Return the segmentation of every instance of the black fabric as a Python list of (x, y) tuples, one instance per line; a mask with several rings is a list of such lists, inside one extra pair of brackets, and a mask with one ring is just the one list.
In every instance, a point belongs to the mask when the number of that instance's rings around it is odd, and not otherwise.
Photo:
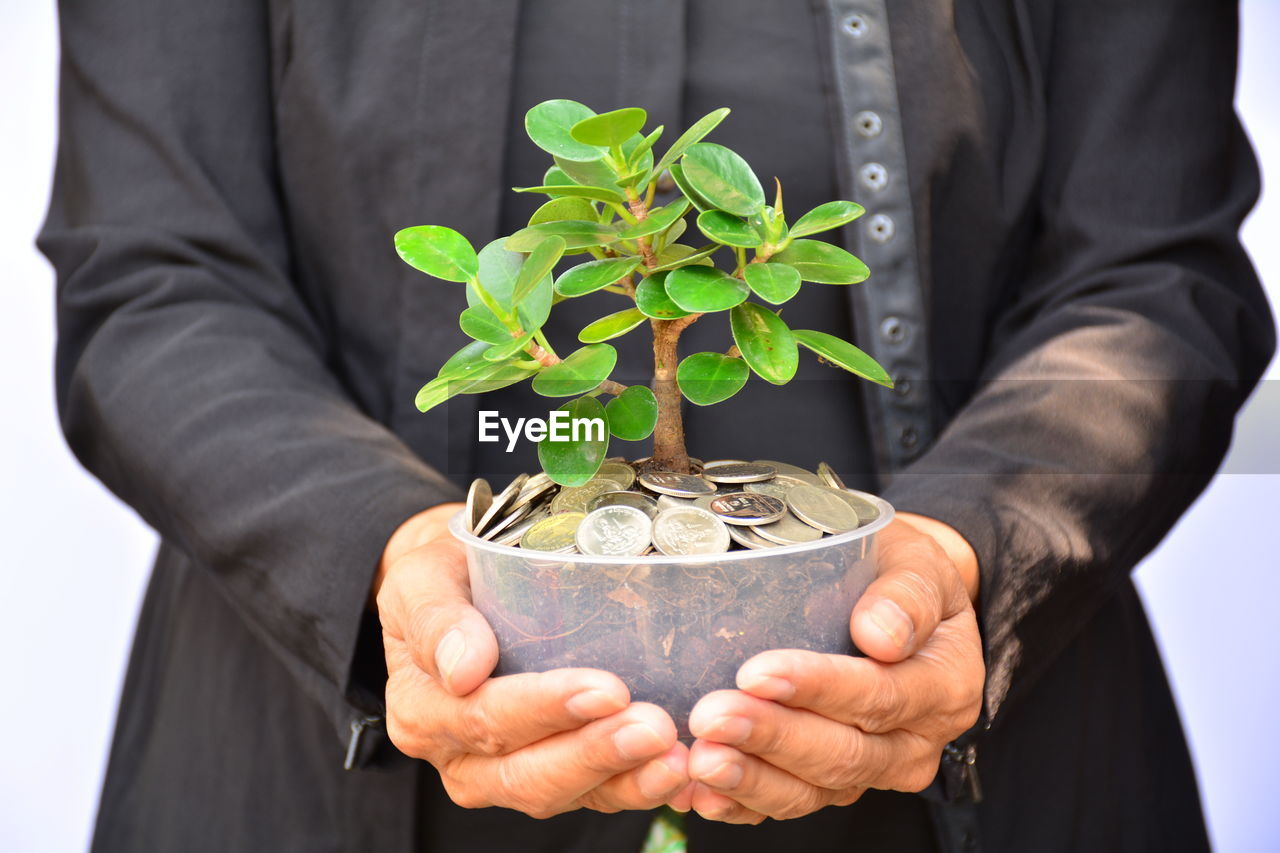
[[(524, 176), (510, 125), (528, 91), (515, 80), (521, 16), (538, 2), (380, 0), (348, 5), (293, 1), (63, 3), (60, 149), (49, 215), (38, 242), (59, 273), (58, 395), (66, 438), (82, 462), (158, 530), (164, 542), (140, 620), (99, 814), (95, 850), (409, 850), (478, 816), (419, 808), (423, 766), (367, 748), (361, 770), (342, 771), (351, 723), (379, 711), (378, 667), (355, 667), (367, 587), (386, 535), (415, 510), (453, 497), (481, 462), (474, 443), (475, 398), (420, 416), (412, 393), (459, 344), (460, 287), (425, 280), (395, 258), (389, 235), (408, 224), (451, 223), (480, 244), (500, 233), (507, 182)], [(1128, 573), (1200, 491), (1228, 444), (1233, 417), (1274, 348), (1272, 319), (1235, 232), (1258, 191), (1257, 170), (1232, 111), (1236, 19), (1232, 6), (1210, 0), (889, 3), (922, 271), (928, 288), (934, 413), (946, 430), (886, 491), (894, 504), (951, 522), (981, 557), (990, 729), (977, 738), (984, 850), (1193, 850), (1207, 847), (1192, 775), (1171, 699)], [(631, 3), (619, 28), (590, 34), (639, 59), (650, 43), (682, 68), (679, 79), (618, 80), (618, 102), (651, 103), (668, 126), (744, 92), (723, 137), (816, 200), (831, 149), (758, 112), (773, 79), (799, 81), (787, 121), (812, 122), (812, 65), (745, 48), (725, 67), (681, 50), (691, 31), (715, 38), (761, 38), (745, 19), (706, 34), (714, 5), (655, 2), (653, 13), (679, 14), (670, 39), (645, 36), (648, 17)], [(857, 402), (764, 388), (740, 410), (694, 414), (693, 447), (832, 463), (868, 479)], [(883, 798), (884, 806), (823, 811), (809, 823), (846, 823), (869, 840), (909, 798)], [(645, 815), (594, 817), (604, 851), (641, 833)], [(523, 823), (511, 850), (552, 838), (565, 822)], [(819, 327), (841, 333), (847, 312), (818, 301)], [(804, 145), (804, 162), (788, 162), (782, 143)], [(783, 823), (748, 838), (803, 832)], [(598, 68), (582, 62), (580, 92)], [(471, 849), (455, 836), (438, 849)]]

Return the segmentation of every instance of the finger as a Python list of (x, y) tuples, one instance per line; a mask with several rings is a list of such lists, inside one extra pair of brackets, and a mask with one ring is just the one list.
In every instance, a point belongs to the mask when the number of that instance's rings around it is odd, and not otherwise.
[(805, 710), (789, 708), (735, 691), (718, 691), (703, 698), (690, 713), (690, 729), (696, 738), (734, 747), (741, 752), (750, 754), (816, 787), (834, 790), (862, 787), (899, 789), (914, 783), (923, 771), (916, 765), (928, 759), (934, 747), (930, 740), (903, 729), (874, 735)]
[(657, 808), (689, 786), (688, 765), (689, 748), (678, 742), (665, 753), (632, 770), (614, 776), (579, 798), (578, 804), (583, 807), (609, 813), (624, 810), (648, 810)]
[(882, 532), (878, 548), (879, 569), (877, 578), (867, 589), (857, 603), (851, 616), (851, 633), (854, 643), (864, 654), (885, 662), (900, 661), (910, 656), (926, 643), (940, 622), (970, 606), (959, 574), (951, 560), (935, 540), (907, 526), (897, 528), (892, 525)]
[(767, 816), (749, 809), (731, 798), (714, 790), (701, 782), (694, 782), (691, 800), (691, 808), (704, 818), (724, 823), (754, 825), (761, 823)]
[(692, 809), (692, 802), (694, 791), (698, 783), (690, 781), (668, 800), (666, 804), (675, 811), (682, 813), (686, 813)]
[(640, 766), (671, 749), (676, 744), (676, 729), (668, 714), (656, 706), (637, 702), (619, 713), (591, 723), (575, 731), (557, 734), (502, 757), (461, 756), (441, 773), (446, 788), (459, 804), (497, 805), (515, 809), (537, 817), (546, 817), (574, 808), (580, 799), (612, 778)]
[[(731, 747), (699, 739), (692, 747), (689, 762), (690, 775), (698, 782), (736, 804), (735, 813), (739, 809), (780, 820), (802, 817), (830, 805), (849, 805), (861, 796), (863, 788), (826, 789), (811, 784), (775, 766)], [(718, 812), (724, 813), (724, 804), (704, 797), (703, 806), (719, 806)]]
[[(405, 752), (436, 762), (458, 754), (505, 755), (556, 734), (579, 729), (588, 722), (617, 713), (628, 706), (630, 692), (617, 676), (603, 671), (586, 669), (563, 669), (540, 673), (519, 674), (487, 680), (468, 696), (456, 697), (444, 689), (436, 680), (415, 667), (395, 670), (388, 683), (388, 727), (394, 742)], [(400, 642), (391, 638), (392, 650)]]
[(936, 631), (930, 650), (896, 664), (884, 664), (871, 659), (798, 650), (771, 650), (755, 656), (739, 667), (736, 683), (743, 692), (791, 707), (805, 709), (829, 719), (876, 733), (907, 727), (917, 729), (922, 721), (933, 721), (948, 727), (964, 724), (981, 703), (982, 673), (981, 651), (975, 640), (966, 647), (953, 640), (951, 631), (945, 628)]
[(484, 617), (472, 606), (465, 556), (460, 544), (450, 538), (435, 541), (408, 553), (397, 561), (383, 584), (378, 597), (379, 614), (385, 630), (404, 640), (415, 665), (440, 681), (454, 695), (463, 695), (473, 690), (491, 674), (498, 658), (496, 638)]

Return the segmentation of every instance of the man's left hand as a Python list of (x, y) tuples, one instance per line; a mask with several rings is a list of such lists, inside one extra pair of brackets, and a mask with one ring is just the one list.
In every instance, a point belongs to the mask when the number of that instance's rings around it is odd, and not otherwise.
[(979, 715), (985, 674), (980, 639), (970, 595), (976, 595), (976, 565), (958, 567), (952, 540), (920, 532), (940, 523), (924, 518), (919, 526), (897, 519), (879, 534), (879, 576), (859, 601), (851, 617), (851, 636), (865, 658), (784, 649), (764, 652), (744, 663), (737, 675), (738, 690), (717, 691), (702, 698), (692, 711), (689, 728), (697, 739), (689, 756), (690, 787), (679, 797), (705, 818), (735, 823), (800, 817), (830, 805), (850, 805), (868, 788), (919, 792), (935, 778), (944, 746), (973, 725)]

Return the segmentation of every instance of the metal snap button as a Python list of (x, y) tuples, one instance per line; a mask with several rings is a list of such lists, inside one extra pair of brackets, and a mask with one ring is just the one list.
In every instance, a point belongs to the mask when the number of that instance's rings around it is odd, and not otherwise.
[(866, 138), (873, 138), (879, 135), (883, 128), (883, 124), (882, 120), (878, 114), (869, 110), (865, 110), (856, 114), (854, 118), (854, 125), (860, 135)]
[(889, 178), (888, 171), (882, 164), (872, 162), (862, 166), (859, 173), (860, 179), (865, 186), (872, 190), (877, 191), (884, 189), (887, 185)]
[(844, 20), (844, 29), (854, 37), (860, 38), (866, 35), (869, 28), (866, 20), (861, 14), (853, 14)]
[(882, 322), (880, 326), (880, 330), (883, 337), (890, 343), (899, 343), (905, 340), (908, 331), (907, 324), (900, 318), (896, 316), (888, 316)]
[(887, 243), (895, 234), (895, 225), (892, 219), (884, 214), (877, 214), (867, 219), (867, 228), (871, 239), (879, 243)]
[(919, 439), (917, 431), (912, 427), (907, 426), (902, 429), (899, 436), (899, 442), (902, 447), (908, 450), (913, 449), (917, 444)]

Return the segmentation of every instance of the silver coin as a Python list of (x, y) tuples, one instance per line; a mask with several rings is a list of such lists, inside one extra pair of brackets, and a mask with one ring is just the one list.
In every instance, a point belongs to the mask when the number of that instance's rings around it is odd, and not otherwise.
[(692, 506), (662, 510), (654, 520), (652, 535), (654, 545), (663, 554), (673, 556), (722, 553), (728, 550), (730, 542), (728, 531), (722, 521), (709, 511)]
[(770, 465), (742, 462), (719, 461), (706, 464), (703, 468), (702, 475), (705, 479), (718, 483), (731, 483), (735, 484), (768, 480), (777, 474), (776, 468)]
[(479, 521), (492, 504), (493, 498), (491, 487), (486, 480), (479, 478), (471, 482), (466, 499), (464, 516), (467, 531), (473, 534), (477, 533)]
[(761, 525), (751, 528), (757, 535), (769, 541), (782, 545), (789, 545), (815, 541), (823, 536), (823, 532), (799, 520), (792, 513), (788, 512), (780, 519), (769, 524)]
[(618, 490), (617, 483), (613, 480), (601, 478), (593, 478), (583, 485), (575, 487), (562, 487), (551, 501), (551, 513), (574, 511), (585, 513), (591, 500), (604, 493)]
[(792, 487), (801, 483), (797, 480), (792, 484), (781, 482), (777, 478), (769, 480), (743, 484), (743, 490), (747, 492), (772, 496), (785, 502), (786, 496)]
[(802, 485), (794, 488), (788, 493), (787, 504), (794, 515), (802, 521), (820, 530), (835, 534), (855, 529), (859, 525), (857, 513), (835, 490), (824, 487)]
[(877, 519), (880, 514), (879, 508), (872, 502), (853, 490), (841, 489), (835, 493), (853, 508), (858, 517), (859, 525), (865, 525)]
[(696, 499), (680, 498), (664, 494), (657, 497), (657, 506), (659, 510), (674, 508), (693, 505)]
[(815, 473), (801, 467), (781, 462), (770, 460), (754, 460), (754, 464), (768, 465), (773, 466), (779, 475), (785, 475), (813, 485), (825, 485)]
[(492, 541), (499, 545), (514, 546), (519, 544), (525, 532), (539, 521), (550, 516), (544, 509), (532, 509), (517, 523), (500, 533), (495, 534)]
[(533, 509), (532, 505), (526, 504), (511, 509), (495, 523), (490, 525), (481, 535), (482, 539), (493, 541), (502, 533), (530, 514)]
[(563, 552), (568, 548), (575, 548), (576, 531), (587, 514), (579, 511), (566, 511), (547, 516), (534, 524), (522, 535), (520, 542), (522, 548), (532, 550), (552, 553)]
[(759, 536), (752, 527), (738, 526), (727, 526), (728, 532), (732, 540), (746, 548), (755, 550), (776, 547), (776, 543)]
[(593, 477), (597, 479), (601, 478), (613, 480), (618, 483), (618, 490), (624, 490), (629, 489), (635, 481), (636, 477), (634, 469), (624, 462), (606, 460)]
[(649, 472), (639, 476), (638, 481), (643, 487), (653, 492), (678, 497), (694, 498), (703, 495), (716, 493), (715, 485), (697, 476), (680, 474), (671, 472)]
[(843, 489), (847, 488), (843, 481), (827, 462), (820, 462), (817, 469), (817, 475), (823, 484), (835, 489)]
[(550, 493), (558, 487), (545, 472), (539, 472), (529, 477), (525, 483), (519, 495), (512, 505), (512, 509), (537, 502), (542, 497)]
[(652, 498), (637, 492), (627, 491), (614, 491), (607, 492), (592, 499), (588, 506), (589, 511), (594, 511), (603, 507), (612, 506), (630, 506), (645, 512), (650, 518), (655, 517), (659, 509), (658, 503)]
[(588, 514), (577, 528), (575, 539), (578, 550), (584, 554), (599, 556), (639, 556), (651, 543), (652, 519), (642, 510), (631, 506), (615, 505), (597, 509)]
[(474, 532), (478, 535), (486, 530), (512, 505), (519, 495), (523, 486), (528, 479), (528, 474), (521, 473), (498, 495), (494, 498), (490, 506), (480, 518)]
[(705, 495), (692, 499), (691, 504), (696, 507), (711, 511), (710, 506), (711, 502), (715, 500), (719, 495), (719, 493), (715, 493), (717, 494)]
[(718, 495), (711, 499), (707, 508), (727, 524), (749, 526), (769, 523), (779, 519), (787, 512), (787, 504), (782, 500), (769, 495), (742, 491), (726, 495)]

